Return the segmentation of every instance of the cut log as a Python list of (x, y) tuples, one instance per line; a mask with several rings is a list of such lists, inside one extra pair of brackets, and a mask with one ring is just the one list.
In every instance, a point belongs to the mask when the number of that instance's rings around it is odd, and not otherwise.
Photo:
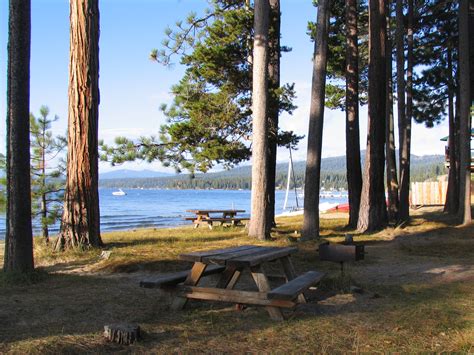
[(140, 336), (140, 327), (136, 325), (126, 324), (111, 324), (104, 326), (104, 335), (108, 341), (114, 342), (120, 344), (129, 345), (133, 343), (138, 340), (139, 340)]

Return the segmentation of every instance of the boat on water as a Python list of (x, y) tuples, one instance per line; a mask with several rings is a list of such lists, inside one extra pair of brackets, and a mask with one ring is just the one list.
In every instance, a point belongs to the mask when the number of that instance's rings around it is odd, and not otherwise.
[(119, 188), (118, 191), (114, 191), (113, 190), (112, 195), (117, 196), (123, 196), (127, 194), (123, 191), (123, 190)]

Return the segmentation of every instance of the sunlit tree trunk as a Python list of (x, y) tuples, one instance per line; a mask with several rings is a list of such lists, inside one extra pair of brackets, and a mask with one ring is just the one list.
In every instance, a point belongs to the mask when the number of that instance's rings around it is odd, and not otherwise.
[(70, 43), (68, 133), (67, 179), (64, 200), (64, 210), (62, 218), (60, 235), (56, 245), (56, 249), (94, 247), (101, 246), (98, 183), (98, 117), (99, 95), (99, 15), (98, 0), (70, 0)]
[(270, 0), (270, 29), (269, 52), (268, 75), (270, 95), (269, 94), (268, 115), (269, 138), (268, 159), (268, 177), (267, 194), (269, 202), (269, 207), (267, 211), (269, 219), (274, 226), (275, 208), (275, 194), (276, 172), (277, 150), (277, 141), (279, 118), (279, 99), (275, 92), (280, 86), (280, 0)]
[(349, 211), (349, 220), (348, 227), (352, 228), (356, 228), (358, 218), (362, 185), (362, 173), (361, 168), (360, 145), (359, 116), (359, 89), (358, 84), (359, 80), (358, 63), (358, 41), (357, 18), (357, 0), (346, 0), (346, 104), (346, 158), (348, 189)]
[(319, 0), (318, 4), (317, 25), (313, 63), (313, 70), (309, 126), (308, 135), (308, 142), (304, 194), (304, 216), (302, 237), (307, 240), (319, 237), (319, 206), (320, 176), (324, 112), (325, 88), (327, 60), (329, 16), (330, 4), (330, 0)]
[(469, 30), (469, 0), (460, 0), (458, 20), (459, 22), (459, 62), (458, 69), (460, 74), (459, 78), (460, 122), (460, 132), (459, 136), (460, 142), (460, 178), (459, 205), (458, 216), (461, 223), (465, 225), (470, 224), (472, 220), (471, 211), (471, 191), (470, 187), (471, 179), (470, 162), (471, 158), (470, 149), (470, 141), (471, 123), (470, 112), (471, 100), (470, 87), (469, 38), (470, 35)]
[(393, 92), (392, 69), (392, 43), (390, 29), (391, 28), (390, 23), (391, 16), (390, 11), (390, 1), (387, 1), (386, 9), (387, 15), (387, 27), (386, 50), (387, 59), (386, 62), (386, 73), (387, 77), (386, 81), (387, 85), (386, 106), (386, 169), (386, 180), (388, 196), (388, 217), (390, 222), (396, 223), (398, 220), (398, 210), (399, 206), (398, 193), (398, 185), (396, 161), (396, 152), (394, 130), (393, 103)]
[(29, 0), (9, 0), (8, 54), (7, 83), (7, 119), (6, 123), (7, 135), (6, 169), (7, 187), (6, 231), (4, 261), (4, 272), (28, 272), (34, 270), (31, 216), (30, 148), (29, 129), (30, 72), (31, 15), (31, 4)]
[(399, 125), (400, 129), (399, 134), (401, 138), (400, 145), (400, 169), (399, 192), (399, 222), (401, 223), (406, 222), (409, 218), (409, 205), (410, 170), (411, 138), (411, 128), (413, 100), (413, 26), (414, 8), (413, 0), (408, 0), (407, 34), (407, 70), (406, 93), (406, 107), (405, 114), (402, 121)]
[(385, 50), (386, 30), (385, 5), (383, 0), (369, 0), (369, 58), (368, 127), (368, 134), (362, 193), (358, 224), (358, 230), (362, 232), (377, 230), (387, 225), (387, 215), (384, 191), (384, 176), (385, 158), (384, 151), (385, 139), (386, 85), (385, 80), (379, 80), (386, 77), (386, 61)]
[(269, 208), (269, 202), (267, 196), (268, 176), (267, 172), (268, 166), (268, 125), (267, 116), (268, 94), (268, 75), (267, 71), (268, 55), (268, 40), (269, 12), (270, 12), (268, 0), (256, 0), (254, 6), (255, 15), (254, 18), (254, 26), (255, 32), (254, 36), (253, 63), (252, 107), (253, 115), (252, 156), (252, 181), (251, 204), (251, 218), (249, 228), (249, 236), (261, 239), (269, 239), (271, 229), (272, 221), (268, 219), (267, 209)]

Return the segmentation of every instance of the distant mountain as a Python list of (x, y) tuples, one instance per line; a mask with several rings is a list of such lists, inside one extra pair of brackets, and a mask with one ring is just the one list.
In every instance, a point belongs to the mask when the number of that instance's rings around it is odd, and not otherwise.
[(149, 170), (139, 170), (122, 169), (103, 173), (99, 174), (99, 180), (116, 179), (142, 178), (172, 177), (171, 176), (175, 175), (171, 173), (166, 173)]
[[(346, 156), (338, 156), (336, 157), (331, 157), (323, 158), (321, 162), (321, 171), (330, 173), (345, 174), (346, 172)], [(411, 155), (411, 164), (413, 168), (436, 165), (444, 163), (444, 155), (425, 155), (423, 156)], [(251, 165), (243, 165), (230, 170), (212, 173), (202, 174), (202, 176), (212, 176), (213, 178), (232, 177), (251, 176)], [(306, 167), (306, 161), (294, 161), (293, 168), (296, 174), (304, 174)], [(277, 163), (277, 174), (287, 174), (288, 167), (288, 163)], [(365, 161), (365, 150), (361, 151), (362, 169)], [(398, 165), (398, 150), (396, 154)]]
[[(208, 189), (250, 189), (251, 185), (251, 165), (244, 165), (230, 170), (203, 174), (196, 174), (193, 179), (189, 174), (180, 174), (176, 175), (170, 174), (159, 177), (154, 176), (146, 177), (129, 178), (122, 173), (114, 179), (101, 179), (100, 184), (101, 187), (117, 188), (151, 188)], [(411, 175), (412, 181), (425, 181), (429, 179), (436, 179), (437, 176), (446, 174), (443, 155), (418, 156), (412, 155), (411, 160)], [(333, 188), (346, 188), (347, 184), (346, 175), (346, 156), (338, 156), (340, 157), (323, 158), (321, 166), (321, 183), (326, 189)], [(279, 188), (286, 186), (288, 163), (277, 163), (276, 182), (276, 186)], [(303, 161), (294, 162), (294, 170), (296, 186), (303, 186), (304, 182), (305, 162)], [(363, 158), (366, 152), (361, 152)]]

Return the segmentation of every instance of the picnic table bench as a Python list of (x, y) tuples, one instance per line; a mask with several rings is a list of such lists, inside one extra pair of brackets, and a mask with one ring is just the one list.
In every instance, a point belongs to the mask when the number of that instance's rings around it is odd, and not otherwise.
[[(140, 282), (140, 287), (151, 288), (160, 288), (175, 292), (172, 308), (176, 310), (184, 308), (188, 299), (229, 302), (233, 303), (264, 306), (273, 320), (284, 320), (282, 308), (294, 308), (297, 304), (306, 302), (304, 291), (316, 284), (324, 277), (324, 273), (316, 271), (309, 271), (297, 277), (289, 256), (298, 250), (294, 247), (267, 247), (248, 245), (243, 246), (181, 254), (179, 259), (194, 262), (191, 270), (178, 272), (168, 275), (149, 278)], [(262, 266), (266, 262), (280, 261), (284, 274), (285, 283), (278, 287), (271, 289), (268, 279), (269, 277)], [(258, 291), (235, 290), (234, 288), (245, 268), (249, 270)], [(219, 279), (214, 287), (197, 286), (203, 277), (213, 274), (220, 274)]]
[[(191, 220), (194, 224), (194, 228), (198, 227), (202, 224), (206, 224), (212, 230), (214, 223), (218, 223), (223, 226), (224, 222), (234, 226), (242, 225), (241, 221), (250, 220), (246, 217), (237, 217), (237, 214), (245, 212), (245, 210), (225, 209), (220, 210), (216, 209), (211, 210), (211, 209), (206, 210), (198, 209), (193, 209), (185, 211), (196, 215), (192, 217), (185, 217), (185, 220)], [(214, 216), (217, 214), (218, 216)]]

